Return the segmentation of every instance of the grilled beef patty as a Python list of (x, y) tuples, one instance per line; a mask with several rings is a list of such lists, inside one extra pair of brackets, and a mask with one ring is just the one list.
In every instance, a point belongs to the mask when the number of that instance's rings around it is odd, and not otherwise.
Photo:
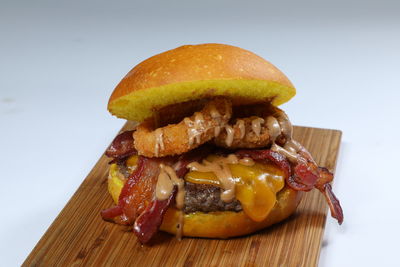
[(229, 203), (224, 202), (220, 199), (221, 189), (215, 186), (203, 184), (198, 184), (187, 182), (185, 182), (185, 205), (183, 211), (186, 213), (190, 213), (198, 211), (202, 212), (223, 211), (233, 211), (237, 212), (242, 210), (240, 202), (236, 199)]

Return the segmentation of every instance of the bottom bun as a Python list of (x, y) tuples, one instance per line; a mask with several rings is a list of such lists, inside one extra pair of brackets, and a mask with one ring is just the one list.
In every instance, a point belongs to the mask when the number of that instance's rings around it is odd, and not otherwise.
[[(227, 238), (249, 234), (279, 222), (290, 216), (296, 209), (300, 201), (302, 193), (286, 187), (277, 194), (277, 202), (267, 218), (260, 222), (256, 222), (250, 219), (243, 211), (237, 212), (230, 211), (210, 212), (209, 213), (197, 212), (184, 215), (183, 226), (183, 236), (218, 238)], [(176, 226), (178, 222), (180, 211), (174, 208), (170, 208), (165, 215), (160, 230), (168, 232), (172, 234), (176, 234)]]
[[(201, 212), (196, 212), (188, 214), (184, 214), (183, 219), (183, 236), (214, 238), (227, 238), (249, 234), (262, 229), (279, 222), (285, 219), (294, 213), (302, 197), (303, 192), (294, 190), (286, 186), (281, 191), (277, 193), (277, 202), (267, 218), (262, 221), (258, 222), (251, 220), (243, 211), (237, 212), (227, 211), (211, 212), (207, 213)], [(180, 211), (175, 208), (169, 208), (164, 217), (160, 230), (176, 235), (177, 228), (176, 227), (179, 221)], [(111, 166), (108, 182), (108, 190), (116, 203), (123, 186), (123, 182), (119, 178), (115, 166)]]

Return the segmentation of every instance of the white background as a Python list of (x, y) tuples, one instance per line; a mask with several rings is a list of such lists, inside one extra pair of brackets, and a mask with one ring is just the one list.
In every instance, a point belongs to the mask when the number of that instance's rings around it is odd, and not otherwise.
[(319, 266), (398, 266), (398, 240), (400, 236), (398, 155), (400, 146), (398, 137), (400, 108), (399, 102), (400, 50), (400, 8), (396, 1), (304, 1), (272, 3), (249, 1), (174, 1), (138, 3), (134, 1), (50, 1), (1, 1), (0, 6), (0, 196), (1, 200), (0, 241), (1, 266), (16, 266), (22, 262), (75, 191), (124, 122), (110, 115), (106, 109), (108, 98), (116, 84), (133, 66), (151, 55), (185, 44), (216, 42), (232, 44), (251, 50), (269, 60), (285, 72), (298, 89), (297, 97), (283, 106), (294, 124), (343, 130), (343, 140), (338, 163), (334, 189), (344, 206), (345, 222), (339, 227), (333, 219), (328, 218)]

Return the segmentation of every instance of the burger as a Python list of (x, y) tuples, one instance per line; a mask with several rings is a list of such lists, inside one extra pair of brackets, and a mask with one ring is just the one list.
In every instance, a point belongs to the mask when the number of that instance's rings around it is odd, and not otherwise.
[(288, 117), (278, 106), (290, 100), (297, 91), (287, 77), (272, 64), (253, 53), (237, 47), (223, 44), (199, 44), (182, 46), (151, 57), (135, 66), (116, 87), (109, 100), (108, 109), (113, 115), (137, 123), (134, 129), (120, 133), (113, 141), (105, 153), (111, 158), (108, 182), (108, 190), (115, 203), (113, 207), (101, 211), (102, 219), (131, 227), (141, 243), (148, 243), (159, 230), (175, 234), (179, 240), (183, 236), (214, 238), (226, 238), (249, 234), (284, 220), (295, 211), (304, 193), (315, 188), (324, 194), (332, 215), (341, 224), (343, 220), (343, 212), (330, 184), (334, 175), (325, 168), (318, 166), (308, 151), (298, 142), (292, 138), (292, 126)]

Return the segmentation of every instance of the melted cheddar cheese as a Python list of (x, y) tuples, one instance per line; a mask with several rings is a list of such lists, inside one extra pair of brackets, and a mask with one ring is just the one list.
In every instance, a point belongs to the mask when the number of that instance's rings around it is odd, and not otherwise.
[[(241, 203), (243, 210), (253, 221), (261, 221), (266, 218), (276, 203), (276, 193), (280, 191), (284, 186), (284, 173), (278, 168), (271, 164), (264, 164), (256, 163), (251, 166), (247, 166), (240, 164), (228, 164), (230, 170), (235, 182), (236, 199)], [(191, 171), (185, 175), (185, 180), (192, 183), (203, 184), (208, 184), (221, 187), (221, 183), (213, 172), (207, 172)], [(216, 156), (212, 155), (206, 158), (208, 161), (213, 162), (219, 158)]]

